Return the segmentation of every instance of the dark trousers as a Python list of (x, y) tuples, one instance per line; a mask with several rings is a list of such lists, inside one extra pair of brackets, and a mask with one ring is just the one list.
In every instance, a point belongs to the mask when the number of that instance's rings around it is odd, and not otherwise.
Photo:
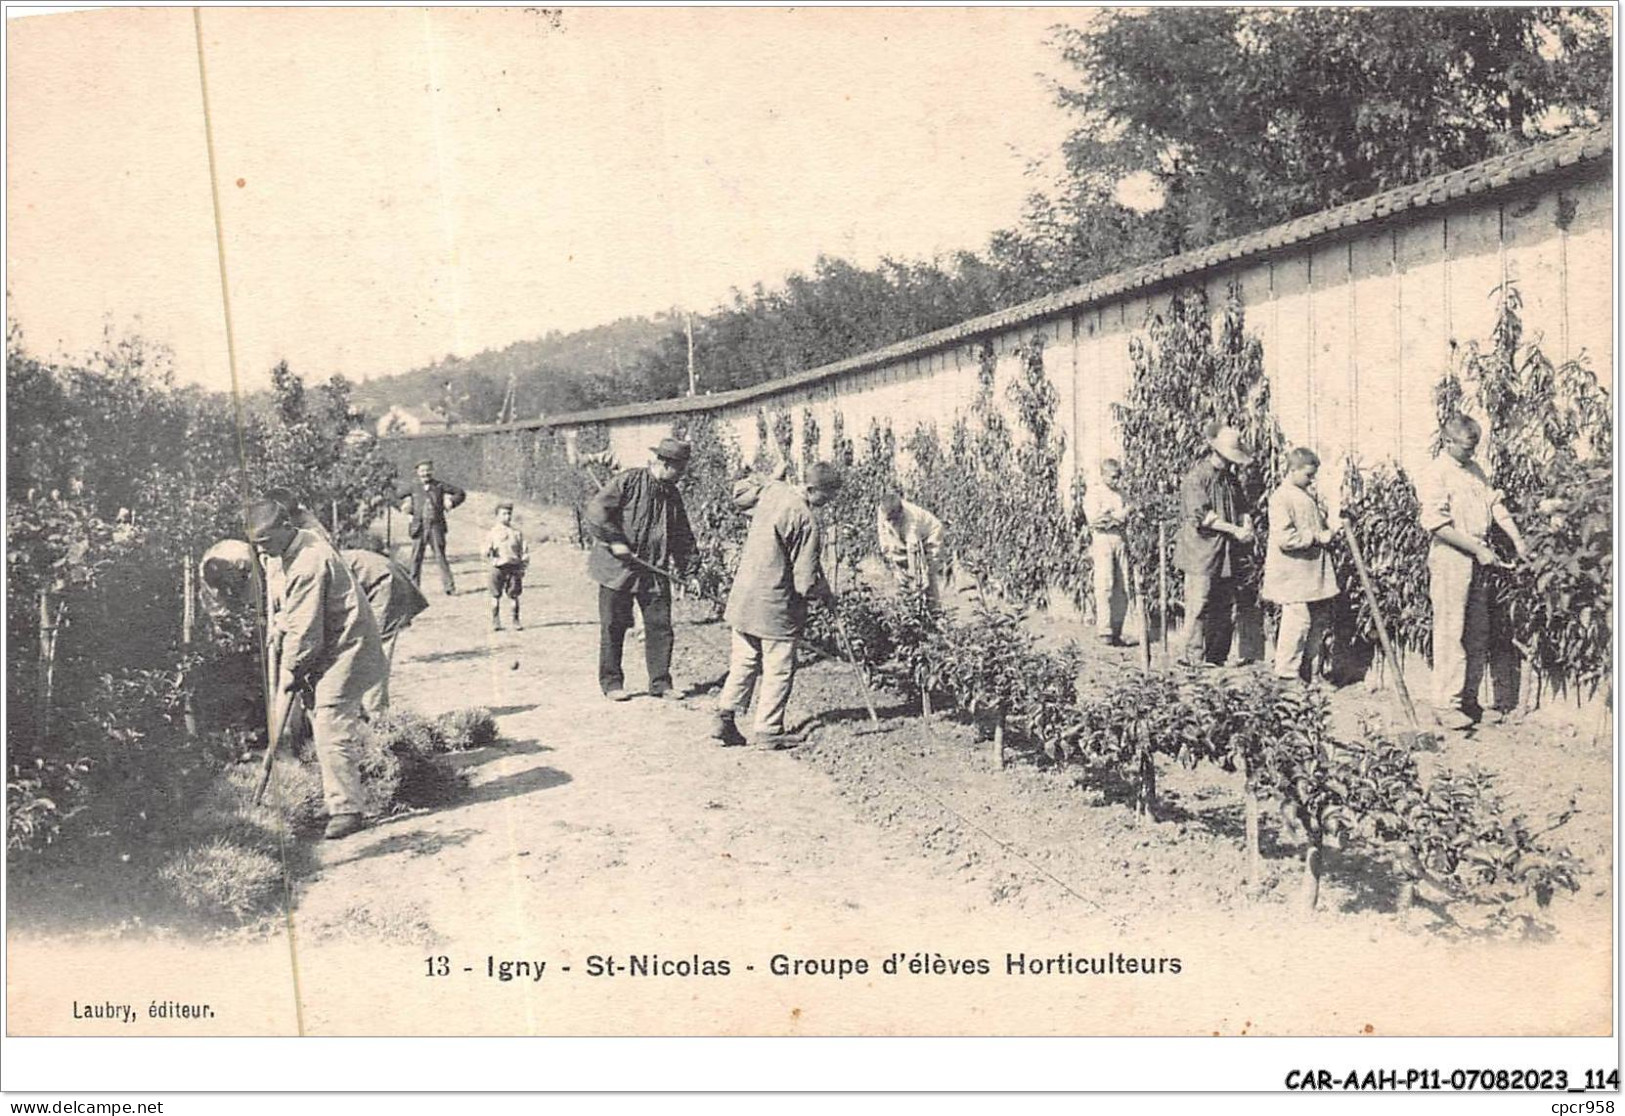
[(1263, 658), (1262, 611), (1254, 588), (1240, 584), (1238, 578), (1190, 573), (1185, 574), (1185, 614), (1186, 632), (1183, 659), (1190, 663), (1225, 664), (1235, 643), (1239, 663), (1254, 662)]
[(657, 589), (635, 585), (619, 590), (599, 586), (600, 641), (599, 682), (604, 692), (623, 687), (622, 656), (624, 637), (633, 625), (633, 604), (635, 599), (644, 619), (646, 667), (651, 685), (671, 686), (670, 664), (674, 639), (670, 599)]
[(438, 563), (443, 587), (448, 594), (454, 591), (454, 581), (446, 553), (446, 525), (442, 524), (425, 524), (421, 532), (414, 542), (411, 558), (411, 576), (414, 584), (421, 585), (421, 576), (426, 550), (432, 550)]

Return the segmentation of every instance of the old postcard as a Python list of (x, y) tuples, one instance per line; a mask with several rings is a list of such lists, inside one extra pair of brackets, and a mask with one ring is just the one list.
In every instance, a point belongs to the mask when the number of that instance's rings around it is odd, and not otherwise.
[[(7, 20), (7, 1033), (12, 1036), (1610, 1036), (1614, 1014), (1612, 10), (1579, 8), (356, 9), (203, 7), (32, 14)], [(1614, 1088), (1603, 1067), (1556, 1058), (1486, 1089)], [(1354, 61), (1392, 50), (1387, 76)]]

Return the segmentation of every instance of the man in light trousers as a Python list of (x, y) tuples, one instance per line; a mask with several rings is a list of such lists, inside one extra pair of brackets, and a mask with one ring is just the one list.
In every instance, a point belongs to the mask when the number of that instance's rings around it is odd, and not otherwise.
[[(1472, 458), (1482, 434), (1478, 422), (1467, 416), (1455, 415), (1444, 423), (1442, 453), (1418, 476), (1419, 521), (1432, 535), (1428, 561), (1433, 625), (1433, 703), (1437, 722), (1448, 729), (1464, 729), (1473, 725), (1491, 639), (1487, 569), (1505, 565), (1486, 540), (1493, 525), (1507, 534), (1520, 558), (1526, 553), (1526, 546), (1501, 497)], [(1490, 709), (1481, 711), (1486, 720), (1498, 721), (1510, 710), (1511, 698), (1498, 687)]]
[(388, 667), (371, 608), (353, 575), (334, 547), (311, 531), (292, 526), (286, 509), (275, 501), (261, 500), (247, 508), (248, 540), (271, 561), (276, 577), (271, 633), (278, 646), (278, 693), (303, 695), (310, 717), (329, 820), (324, 835), (329, 839), (345, 838), (363, 828), (364, 801), (359, 766), (359, 736), (363, 722), (362, 701), (387, 675)]
[(1124, 532), (1128, 509), (1119, 491), (1122, 480), (1121, 464), (1116, 458), (1105, 458), (1100, 465), (1100, 485), (1089, 490), (1085, 495), (1084, 508), (1090, 532), (1090, 549), (1096, 610), (1095, 624), (1101, 640), (1111, 646), (1121, 646), (1128, 602), (1127, 553)]
[(756, 690), (755, 736), (759, 746), (771, 750), (799, 741), (800, 735), (786, 731), (784, 721), (794, 681), (796, 642), (805, 622), (809, 601), (833, 599), (820, 565), (821, 534), (813, 509), (826, 505), (840, 489), (841, 475), (831, 464), (820, 462), (809, 468), (805, 484), (741, 482), (734, 499), (742, 508), (753, 508), (752, 519), (723, 617), (733, 628), (728, 676), (721, 693), (713, 738), (726, 745), (746, 742), (735, 721), (747, 709)]

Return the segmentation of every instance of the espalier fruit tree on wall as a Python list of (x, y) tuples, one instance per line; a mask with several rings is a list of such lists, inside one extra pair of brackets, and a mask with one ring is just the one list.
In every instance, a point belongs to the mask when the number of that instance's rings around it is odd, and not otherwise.
[[(1482, 455), (1491, 482), (1501, 491), (1527, 545), (1528, 556), (1507, 571), (1492, 571), (1498, 626), (1542, 685), (1594, 692), (1612, 671), (1612, 417), (1607, 395), (1582, 357), (1554, 366), (1535, 339), (1525, 339), (1516, 289), (1499, 287), (1497, 324), (1488, 345), (1468, 344), (1459, 365), (1438, 382), (1434, 396), (1439, 421), (1461, 411), (1478, 419), (1483, 429)], [(1343, 509), (1359, 540), (1388, 623), (1400, 646), (1424, 655), (1431, 654), (1432, 625), (1427, 558), (1430, 539), (1420, 526), (1416, 488), (1406, 471), (1390, 462), (1363, 469), (1345, 467)], [(1367, 604), (1345, 592), (1339, 633), (1358, 642), (1375, 638)], [(1343, 585), (1353, 586), (1353, 560), (1340, 545), (1336, 553)], [(1491, 540), (1509, 560), (1513, 552), (1497, 530)]]
[[(1171, 559), (1180, 516), (1179, 487), (1184, 474), (1208, 451), (1209, 431), (1214, 424), (1237, 427), (1255, 461), (1240, 475), (1253, 510), (1260, 571), (1267, 532), (1264, 513), (1267, 497), (1282, 477), (1285, 441), (1273, 413), (1260, 340), (1247, 335), (1239, 288), (1230, 287), (1216, 337), (1206, 292), (1196, 288), (1174, 293), (1165, 312), (1151, 316), (1145, 337), (1133, 337), (1129, 344), (1134, 373), (1126, 401), (1111, 408), (1121, 434), (1125, 500), (1133, 507), (1125, 534), (1132, 563), (1143, 579), (1159, 568), (1159, 558), (1167, 559), (1171, 602), (1182, 598), (1182, 580)], [(1159, 523), (1167, 552), (1158, 555)]]

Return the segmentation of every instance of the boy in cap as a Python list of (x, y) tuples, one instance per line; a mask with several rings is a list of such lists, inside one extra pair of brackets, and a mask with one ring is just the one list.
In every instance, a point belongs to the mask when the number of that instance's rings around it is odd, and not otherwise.
[[(1448, 729), (1465, 729), (1473, 724), (1491, 640), (1488, 582), (1483, 570), (1505, 565), (1487, 540), (1492, 526), (1502, 529), (1521, 558), (1527, 549), (1499, 491), (1494, 490), (1473, 457), (1482, 432), (1477, 421), (1460, 413), (1449, 418), (1442, 427), (1442, 450), (1429, 468), (1418, 473), (1419, 521), (1432, 534), (1428, 560), (1433, 624), (1433, 703), (1437, 722)], [(1512, 706), (1511, 679), (1495, 676), (1492, 708), (1481, 712), (1487, 720), (1501, 720)]]
[(820, 566), (820, 528), (811, 511), (833, 500), (843, 480), (831, 464), (822, 461), (809, 468), (804, 485), (772, 482), (758, 487), (751, 502), (752, 519), (724, 615), (733, 630), (728, 675), (719, 698), (718, 717), (711, 736), (725, 745), (746, 742), (735, 721), (748, 708), (757, 685), (755, 726), (758, 744), (771, 751), (799, 738), (785, 731), (784, 720), (793, 685), (796, 641), (806, 618), (809, 601), (834, 599)]
[(269, 499), (250, 504), (246, 515), (249, 540), (278, 574), (271, 633), (279, 665), (278, 693), (303, 694), (309, 711), (329, 819), (324, 836), (330, 839), (344, 838), (363, 828), (364, 801), (358, 764), (363, 698), (386, 677), (388, 668), (371, 608), (347, 565), (331, 545), (313, 532), (294, 527), (284, 506)]
[(614, 701), (628, 700), (622, 669), (622, 652), (626, 633), (632, 626), (634, 601), (642, 615), (646, 632), (645, 653), (651, 697), (678, 698), (669, 673), (674, 635), (671, 618), (671, 577), (687, 574), (697, 550), (678, 484), (693, 452), (689, 443), (667, 436), (653, 449), (649, 466), (624, 470), (612, 477), (586, 505), (584, 520), (595, 540), (588, 562), (589, 576), (599, 584), (600, 643), (599, 686), (607, 698)]
[(529, 552), (522, 532), (512, 526), (513, 506), (512, 502), (501, 502), (494, 509), (495, 521), (487, 537), (484, 555), (491, 561), (490, 588), (492, 599), (492, 630), (501, 631), (501, 598), (505, 592), (512, 603), (512, 625), (517, 632), (523, 630), (520, 618), (520, 599), (523, 589), (523, 575), (528, 566)]
[(1175, 565), (1185, 573), (1185, 618), (1187, 627), (1184, 654), (1187, 661), (1224, 664), (1235, 633), (1239, 608), (1238, 586), (1253, 568), (1252, 545), (1254, 537), (1252, 518), (1236, 469), (1253, 461), (1243, 448), (1238, 430), (1220, 425), (1210, 439), (1208, 453), (1189, 470), (1180, 484), (1181, 517), (1175, 547)]
[(1310, 491), (1321, 461), (1309, 448), (1296, 447), (1287, 454), (1285, 480), (1270, 498), (1268, 509), (1269, 537), (1260, 595), (1282, 606), (1274, 667), (1276, 677), (1312, 682), (1316, 660), (1332, 619), (1333, 603), (1340, 592), (1328, 547), (1335, 535), (1318, 500)]

